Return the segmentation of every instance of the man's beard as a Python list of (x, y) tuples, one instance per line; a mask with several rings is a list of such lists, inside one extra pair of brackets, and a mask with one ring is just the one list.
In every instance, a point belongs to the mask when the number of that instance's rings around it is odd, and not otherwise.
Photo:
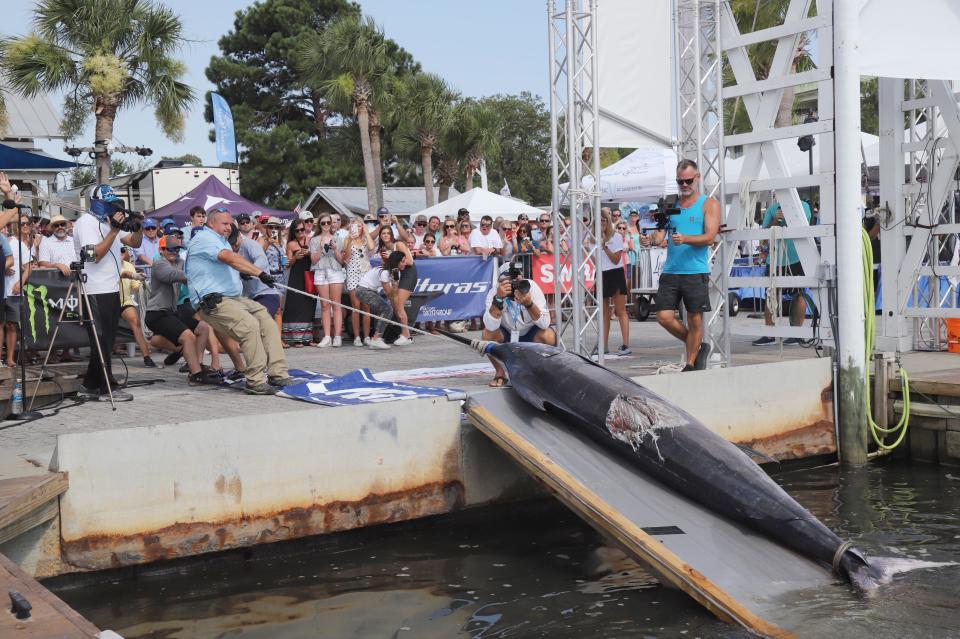
[(54, 232), (54, 236), (58, 239), (63, 239), (67, 237), (67, 233), (66, 230), (59, 230)]

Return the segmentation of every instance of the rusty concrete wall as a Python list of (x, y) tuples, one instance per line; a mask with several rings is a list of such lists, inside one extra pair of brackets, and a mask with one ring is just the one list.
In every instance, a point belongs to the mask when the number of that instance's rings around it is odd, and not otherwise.
[[(525, 483), (521, 470), (503, 465), (502, 454), (471, 450), (465, 445), (459, 403), (440, 399), (420, 399), (407, 402), (291, 411), (279, 414), (114, 430), (59, 436), (52, 466), (70, 472), (71, 486), (61, 500), (61, 532), (63, 560), (70, 570), (97, 570), (434, 515), (490, 500)], [(465, 487), (465, 474), (473, 483), (496, 476), (499, 488)], [(482, 472), (485, 459), (496, 472)], [(466, 459), (479, 468), (464, 469)]]
[(831, 361), (827, 358), (806, 359), (675, 374), (633, 377), (635, 381), (683, 407), (712, 430), (730, 441), (746, 445), (763, 454), (778, 460), (801, 458), (814, 455), (834, 453), (836, 449), (833, 404)]

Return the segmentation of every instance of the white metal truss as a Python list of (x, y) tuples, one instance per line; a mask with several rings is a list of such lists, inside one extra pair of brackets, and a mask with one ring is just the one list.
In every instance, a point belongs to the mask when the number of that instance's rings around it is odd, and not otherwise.
[[(677, 100), (680, 135), (680, 157), (697, 161), (701, 177), (701, 184), (704, 194), (724, 202), (725, 196), (723, 137), (723, 106), (720, 94), (722, 83), (722, 58), (720, 54), (720, 0), (676, 0), (675, 30), (678, 96)], [(714, 353), (720, 355), (721, 363), (729, 362), (730, 348), (727, 306), (728, 277), (729, 269), (718, 269), (712, 271), (710, 293), (712, 310), (706, 319), (705, 338), (711, 341)], [(719, 242), (711, 255), (713, 262), (726, 263), (732, 260), (731, 248), (726, 242)]]
[(942, 323), (943, 318), (960, 318), (957, 283), (960, 278), (960, 266), (950, 264), (960, 231), (956, 198), (960, 188), (960, 111), (958, 99), (949, 82), (880, 78), (880, 184), (882, 269), (882, 320), (878, 328), (877, 347), (888, 350), (939, 349), (943, 346)]
[[(729, 363), (729, 333), (811, 338), (810, 324), (804, 327), (750, 325), (735, 327), (726, 319), (726, 290), (744, 287), (813, 289), (812, 302), (817, 306), (828, 299), (817, 290), (832, 285), (835, 261), (834, 220), (834, 198), (833, 84), (831, 76), (833, 49), (831, 0), (817, 0), (815, 14), (811, 14), (812, 0), (790, 0), (782, 24), (747, 33), (740, 32), (729, 3), (712, 0), (678, 0), (678, 43), (680, 50), (680, 119), (685, 153), (692, 152), (694, 140), (707, 194), (717, 178), (719, 186), (711, 191), (724, 203), (726, 194), (735, 194), (723, 209), (721, 240), (713, 259), (714, 309), (706, 328), (715, 347)], [(739, 241), (793, 239), (805, 275), (783, 276), (775, 271), (761, 277), (730, 276)], [(785, 88), (810, 83), (816, 85), (819, 121), (780, 127), (774, 126)], [(818, 174), (792, 175), (775, 141), (783, 139), (795, 140), (802, 135), (815, 135), (821, 159)], [(756, 194), (774, 190), (783, 211), (785, 226), (772, 229), (749, 229)], [(748, 133), (723, 135), (723, 101), (740, 98), (753, 129)], [(744, 157), (739, 184), (723, 184), (722, 162), (713, 163), (709, 152), (716, 145), (721, 159), (729, 148), (742, 147)], [(801, 72), (790, 70), (802, 34), (815, 32), (817, 69)], [(775, 40), (776, 48), (767, 77), (758, 79), (748, 51), (750, 46)], [(818, 188), (820, 211), (819, 226), (809, 226), (797, 188)], [(705, 44), (717, 37), (735, 83), (722, 87), (719, 66)], [(701, 66), (699, 72), (686, 72), (689, 77), (698, 77), (699, 96), (695, 102), (688, 93), (694, 84), (685, 78), (684, 64), (695, 61)], [(833, 338), (822, 308), (821, 338)], [(688, 21), (697, 20), (697, 47), (686, 44), (694, 30)], [(718, 11), (719, 29), (709, 24), (709, 17)], [(696, 103), (696, 117), (683, 113)], [(693, 52), (685, 55), (684, 45)], [(712, 87), (720, 86), (718, 96)], [(766, 177), (760, 177), (765, 166)]]
[[(567, 251), (556, 250), (554, 256), (554, 317), (561, 346), (587, 356), (596, 354), (602, 364), (605, 349), (602, 327), (602, 281), (598, 274), (601, 228), (599, 191), (583, 189), (583, 177), (591, 176), (593, 185), (600, 184), (599, 113), (597, 85), (598, 74), (596, 20), (597, 0), (547, 0), (549, 49), (551, 124), (551, 163), (553, 224), (556, 246), (567, 246)], [(566, 271), (571, 272), (571, 288), (562, 293), (561, 274)], [(571, 224), (565, 228), (559, 211), (568, 208)], [(559, 186), (564, 183), (568, 185), (563, 192)]]

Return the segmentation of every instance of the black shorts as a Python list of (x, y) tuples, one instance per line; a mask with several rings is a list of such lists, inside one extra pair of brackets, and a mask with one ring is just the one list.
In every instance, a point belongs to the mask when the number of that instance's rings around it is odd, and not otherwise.
[(660, 276), (658, 290), (656, 296), (656, 310), (679, 310), (681, 300), (688, 313), (699, 313), (711, 311), (709, 292), (709, 274), (675, 274), (665, 273)]
[[(780, 275), (785, 277), (788, 276), (802, 276), (805, 274), (801, 262), (791, 264), (780, 267)], [(794, 288), (784, 288), (781, 292), (792, 297), (802, 294), (802, 289)]]
[(156, 310), (154, 311), (147, 311), (145, 318), (145, 323), (147, 327), (152, 333), (162, 336), (174, 344), (178, 344), (181, 334), (187, 330), (191, 330), (182, 320), (179, 314), (171, 311)]
[(604, 299), (612, 298), (616, 293), (627, 295), (628, 291), (625, 274), (622, 267), (616, 267), (618, 268), (602, 271), (602, 293)]
[(418, 278), (417, 271), (415, 264), (411, 264), (401, 271), (401, 275), (398, 284), (398, 288), (409, 291), (412, 293), (416, 286)]
[(196, 331), (199, 322), (195, 317), (196, 312), (191, 303), (188, 301), (180, 305), (177, 310), (177, 315), (183, 324), (192, 331)]

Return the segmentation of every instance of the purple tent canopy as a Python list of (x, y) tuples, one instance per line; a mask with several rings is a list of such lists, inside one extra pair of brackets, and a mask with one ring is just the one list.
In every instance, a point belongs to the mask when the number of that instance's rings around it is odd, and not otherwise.
[(223, 207), (229, 210), (235, 217), (241, 214), (274, 216), (287, 220), (293, 219), (297, 215), (291, 211), (284, 211), (268, 208), (247, 199), (232, 191), (215, 176), (210, 176), (192, 190), (174, 201), (146, 215), (146, 218), (155, 219), (159, 222), (166, 218), (172, 218), (178, 225), (183, 226), (189, 224), (189, 210), (193, 207), (198, 205), (208, 210), (218, 207)]

